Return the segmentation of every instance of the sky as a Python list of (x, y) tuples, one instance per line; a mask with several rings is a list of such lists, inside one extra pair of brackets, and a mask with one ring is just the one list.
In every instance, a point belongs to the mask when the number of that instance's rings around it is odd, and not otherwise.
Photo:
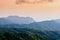
[(18, 0), (0, 0), (0, 17), (14, 16), (18, 16), (22, 17), (20, 16), (27, 17), (31, 17), (35, 19), (36, 21), (40, 21), (49, 20), (60, 19), (60, 0), (51, 0), (53, 1), (49, 0), (51, 1), (47, 0), (28, 0), (30, 1), (26, 0), (24, 1), (26, 2), (21, 2)]

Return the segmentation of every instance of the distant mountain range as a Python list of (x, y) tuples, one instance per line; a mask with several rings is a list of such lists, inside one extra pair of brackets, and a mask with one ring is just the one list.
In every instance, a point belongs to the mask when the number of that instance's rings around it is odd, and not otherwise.
[(23, 17), (13, 16), (9, 16), (5, 18), (0, 18), (0, 24), (29, 24), (34, 22), (36, 21), (29, 17)]
[[(18, 25), (18, 26), (14, 24), (14, 27), (19, 28), (30, 28), (34, 29), (41, 30), (54, 31), (60, 31), (60, 23), (55, 20), (51, 20), (49, 21), (37, 22), (32, 23), (30, 24), (26, 24)], [(58, 20), (58, 19), (57, 18), (57, 20)], [(7, 26), (7, 25), (6, 24), (6, 26)], [(10, 26), (10, 25), (9, 24), (9, 26)]]
[(32, 27), (30, 26), (34, 26), (31, 28), (35, 28), (39, 30), (49, 30), (47, 31), (51, 30), (56, 31), (60, 31), (60, 22), (56, 21), (58, 20), (60, 19), (57, 19), (57, 20), (53, 20), (40, 22), (33, 23), (28, 25), (28, 26)]
[(39, 22), (35, 22), (32, 18), (28, 17), (22, 17), (14, 16), (10, 16), (5, 18), (0, 18), (0, 40), (6, 40), (4, 39), (9, 40), (60, 40), (60, 19), (52, 20)]
[(59, 30), (60, 32), (60, 19), (52, 20), (48, 21), (36, 22), (34, 22), (36, 21), (29, 17), (22, 17), (14, 16), (10, 16), (5, 18), (0, 18), (0, 27), (6, 27), (19, 28), (31, 28), (41, 30), (49, 30), (47, 31), (52, 30), (54, 31), (57, 30), (55, 31)]

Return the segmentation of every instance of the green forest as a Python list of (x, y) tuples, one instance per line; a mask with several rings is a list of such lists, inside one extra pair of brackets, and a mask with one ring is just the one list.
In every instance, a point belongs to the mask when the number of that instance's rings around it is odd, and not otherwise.
[(60, 40), (60, 34), (56, 31), (43, 31), (39, 30), (41, 31), (38, 30), (25, 28), (0, 28), (0, 40)]

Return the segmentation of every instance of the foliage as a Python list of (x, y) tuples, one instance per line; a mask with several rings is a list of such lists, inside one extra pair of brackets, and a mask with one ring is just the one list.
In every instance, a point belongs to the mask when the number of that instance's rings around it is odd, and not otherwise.
[(0, 28), (0, 40), (60, 40), (60, 34), (57, 33), (59, 32), (53, 31), (40, 31), (32, 29), (24, 28)]

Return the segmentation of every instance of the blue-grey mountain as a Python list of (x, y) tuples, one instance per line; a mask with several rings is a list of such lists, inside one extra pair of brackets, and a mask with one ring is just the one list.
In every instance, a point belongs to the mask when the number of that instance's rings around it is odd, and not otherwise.
[(35, 22), (32, 18), (28, 17), (22, 17), (14, 16), (10, 16), (5, 18), (0, 18), (0, 24), (29, 24)]
[(59, 30), (60, 32), (60, 19), (53, 20), (40, 22), (35, 22), (34, 19), (33, 19), (29, 17), (22, 17), (14, 16), (10, 16), (6, 18), (0, 18), (0, 26), (2, 27), (6, 27), (19, 28), (31, 28), (41, 30), (46, 30), (50, 31), (51, 30), (55, 31)]

